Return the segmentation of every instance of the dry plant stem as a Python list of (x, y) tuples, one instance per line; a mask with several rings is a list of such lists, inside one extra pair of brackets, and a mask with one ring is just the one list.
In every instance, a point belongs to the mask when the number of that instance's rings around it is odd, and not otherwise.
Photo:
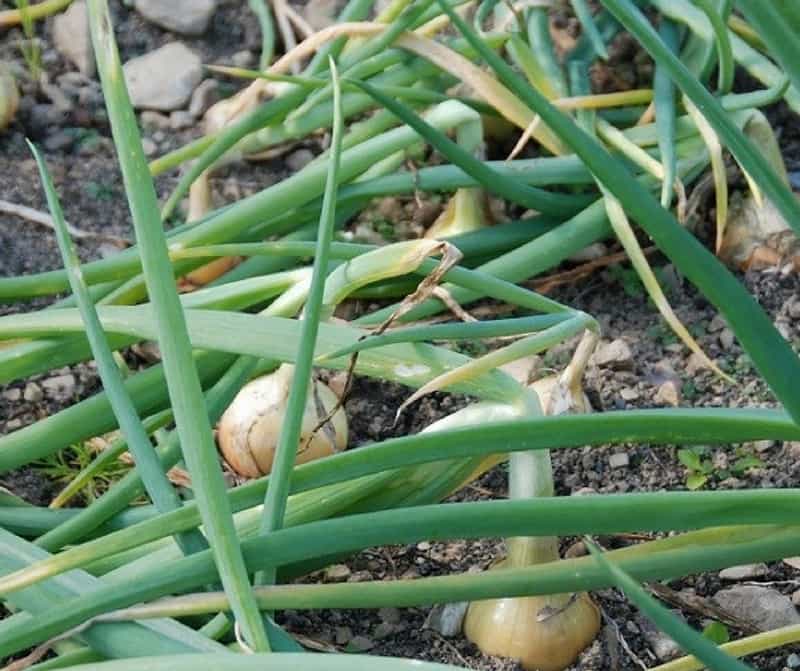
[[(12, 215), (17, 216), (30, 222), (42, 225), (52, 229), (56, 228), (50, 215), (44, 212), (29, 207), (4, 200), (0, 200), (0, 212)], [(79, 229), (68, 224), (67, 228), (70, 234), (74, 238), (82, 239), (87, 238), (105, 240), (117, 244), (125, 246), (130, 246), (131, 242), (124, 238), (101, 233), (96, 233)]]

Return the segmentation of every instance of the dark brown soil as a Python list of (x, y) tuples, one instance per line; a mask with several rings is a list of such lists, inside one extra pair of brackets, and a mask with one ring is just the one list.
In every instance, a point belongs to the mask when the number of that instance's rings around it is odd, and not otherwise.
[[(654, 406), (659, 387), (667, 380), (676, 380), (683, 406), (775, 406), (774, 400), (739, 346), (722, 335), (725, 328), (706, 301), (676, 277), (669, 297), (679, 316), (714, 360), (737, 379), (737, 386), (726, 385), (708, 371), (695, 370), (685, 348), (676, 342), (642, 292), (625, 281), (625, 269), (607, 271), (559, 292), (557, 299), (598, 316), (606, 339), (624, 338), (633, 352), (631, 363), (623, 371), (591, 366), (587, 373), (586, 390), (597, 411)], [(43, 210), (45, 204), (35, 167), (23, 140), (27, 135), (42, 145), (69, 222), (98, 236), (79, 240), (80, 255), (85, 261), (116, 253), (121, 244), (108, 238), (131, 239), (130, 221), (97, 82), (82, 84), (84, 104), (75, 104), (67, 114), (55, 115), (50, 99), (23, 81), (24, 99), (17, 121), (0, 138), (0, 193), (5, 200)], [(424, 626), (428, 608), (372, 611), (286, 612), (282, 618), (289, 630), (325, 646), (450, 663), (468, 668), (498, 671), (517, 668), (513, 662), (487, 658), (462, 637), (447, 638)], [(686, 488), (687, 471), (676, 457), (676, 447), (618, 445), (561, 451), (553, 454), (558, 494), (569, 495), (592, 490), (602, 493)], [(361, 553), (348, 562), (352, 580), (407, 578), (487, 568), (502, 552), (501, 541), (490, 539), (480, 542), (424, 543), (375, 549)], [(403, 388), (358, 378), (348, 404), (353, 446), (415, 432), (464, 404), (466, 400), (437, 393), (412, 406), (394, 425), (396, 409), (409, 393)], [(92, 365), (86, 364), (0, 387), (0, 433), (10, 432), (98, 391), (98, 383)], [(634, 608), (618, 593), (608, 589), (595, 595), (605, 617), (602, 634), (574, 668), (578, 670), (637, 669), (657, 663)], [(729, 449), (713, 448), (706, 455), (717, 466), (706, 487), (721, 488), (798, 486), (800, 445), (779, 443), (739, 446), (743, 453), (758, 456), (764, 466), (722, 478), (730, 468)], [(50, 230), (0, 213), (0, 277), (61, 267), (58, 252)], [(229, 62), (235, 52), (258, 49), (259, 40), (254, 21), (238, 2), (222, 2), (209, 33), (200, 38), (185, 40), (208, 62)], [(800, 278), (766, 271), (742, 278), (795, 347), (800, 341), (800, 325), (790, 314), (800, 294)], [(123, 60), (158, 47), (172, 37), (114, 0), (112, 4)], [(286, 166), (278, 162), (231, 167), (213, 180), (218, 195), (247, 195), (286, 175)], [(27, 468), (0, 476), (0, 484), (36, 504), (46, 505), (56, 489), (38, 470)], [(800, 169), (800, 123), (780, 106), (770, 113), (781, 132), (789, 170)], [(25, 386), (56, 374), (73, 374), (75, 383), (68, 398), (44, 397), (36, 401), (23, 401)], [(505, 469), (499, 466), (457, 495), (460, 501), (506, 496)], [(202, 134), (198, 125), (178, 132), (144, 127), (144, 135), (161, 154)], [(788, 595), (800, 588), (798, 571), (776, 562), (758, 580)], [(51, 45), (51, 22), (43, 27), (44, 63), (49, 79), (59, 85), (61, 76), (71, 70)], [(689, 589), (706, 598), (723, 586), (715, 573), (669, 583), (676, 590)], [(800, 651), (796, 645), (750, 661), (756, 668), (776, 671), (788, 666), (787, 657)], [(25, 71), (16, 49), (20, 31), (13, 30), (0, 37), (0, 58), (14, 61), (20, 73)], [(618, 66), (616, 76), (632, 86), (648, 67), (640, 62)], [(540, 361), (541, 371), (565, 364), (570, 350), (564, 346)], [(0, 315), (47, 304), (47, 300), (0, 306)], [(162, 197), (177, 180), (174, 172), (156, 180)], [(612, 468), (609, 457), (625, 452), (628, 465)], [(609, 547), (633, 542), (631, 538), (602, 538)], [(691, 611), (683, 615), (700, 628), (704, 619)], [(564, 549), (572, 546), (575, 539), (563, 539)]]

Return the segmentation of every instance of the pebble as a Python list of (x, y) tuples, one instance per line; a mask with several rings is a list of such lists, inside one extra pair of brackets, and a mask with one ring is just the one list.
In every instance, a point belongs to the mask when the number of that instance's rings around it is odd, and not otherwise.
[(629, 369), (633, 368), (633, 356), (629, 346), (623, 339), (617, 339), (609, 343), (600, 346), (594, 356), (594, 362), (599, 366), (609, 366), (616, 369)]
[[(151, 157), (156, 155), (158, 151), (158, 146), (154, 141), (149, 138), (142, 138), (141, 142), (144, 153), (147, 157)], [(119, 252), (116, 249), (114, 253)]]
[(386, 622), (380, 622), (373, 630), (372, 634), (375, 639), (381, 640), (393, 635), (398, 631), (398, 625)]
[(676, 407), (679, 405), (681, 396), (679, 385), (673, 380), (669, 380), (659, 386), (654, 397), (654, 403)]
[(400, 622), (401, 618), (401, 613), (399, 609), (394, 607), (383, 607), (378, 610), (378, 617), (384, 622), (391, 624), (396, 624)]
[(704, 358), (699, 353), (692, 353), (688, 358), (686, 362), (686, 371), (688, 375), (695, 375), (698, 371), (706, 369), (706, 364)]
[(435, 630), (445, 637), (454, 637), (460, 635), (469, 604), (468, 602), (454, 602), (456, 603), (438, 604), (433, 607), (428, 614), (422, 628)]
[(95, 73), (95, 63), (89, 29), (87, 8), (85, 0), (75, 0), (67, 10), (56, 15), (53, 24), (53, 42), (56, 50), (77, 67), (80, 72), (87, 77), (92, 77)]
[(202, 35), (208, 28), (216, 8), (216, 0), (170, 0), (166, 2), (162, 0), (135, 0), (135, 9), (147, 20), (175, 33), (192, 36)]
[(348, 651), (353, 652), (365, 652), (375, 647), (374, 641), (366, 636), (359, 635), (353, 637), (349, 642), (347, 646)]
[(712, 597), (712, 601), (724, 609), (740, 614), (760, 629), (765, 630), (775, 629), (784, 626), (800, 624), (800, 616), (790, 598), (771, 588), (749, 585), (739, 585), (718, 592)]
[(800, 556), (794, 556), (796, 557), (783, 558), (783, 563), (796, 570), (800, 570)]
[(786, 662), (787, 666), (793, 669), (800, 667), (800, 656), (796, 653), (791, 653), (787, 658)]
[(202, 79), (203, 72), (201, 58), (181, 42), (172, 42), (142, 56), (131, 59), (124, 66), (124, 74), (133, 105), (138, 109), (151, 109), (163, 111), (170, 111), (182, 108), (189, 100), (193, 92)]
[(336, 0), (309, 0), (303, 9), (303, 16), (308, 23), (317, 31), (322, 29), (334, 23), (339, 9), (339, 2)]
[(194, 126), (195, 118), (190, 112), (182, 110), (176, 110), (170, 114), (169, 121), (169, 125), (172, 130), (182, 130)]
[(76, 384), (76, 379), (73, 374), (69, 373), (68, 374), (60, 375), (43, 380), (41, 384), (47, 392), (48, 396), (56, 400), (63, 401), (72, 399), (74, 395)]
[(649, 620), (642, 616), (637, 616), (636, 621), (643, 637), (647, 642), (658, 659), (663, 662), (670, 660), (681, 654), (681, 647), (671, 638), (662, 632)]
[(711, 320), (706, 330), (710, 333), (715, 333), (720, 331), (727, 327), (727, 321), (721, 315), (717, 314)]
[(246, 68), (255, 64), (256, 60), (255, 54), (248, 50), (242, 50), (235, 53), (231, 56), (231, 62), (235, 67)]
[(71, 147), (75, 139), (75, 135), (67, 130), (61, 130), (47, 137), (44, 142), (44, 147), (49, 151), (62, 151)]
[(294, 172), (300, 171), (314, 159), (314, 155), (312, 151), (304, 147), (293, 152), (286, 157), (286, 165)]
[(629, 466), (629, 457), (627, 453), (621, 452), (623, 453), (616, 453), (609, 456), (609, 465), (612, 469), (623, 468)]
[(625, 387), (619, 392), (622, 399), (626, 401), (630, 401), (637, 400), (640, 396), (639, 392), (635, 389), (630, 387)]
[(796, 606), (800, 606), (800, 590), (796, 590), (796, 591), (792, 593), (791, 598), (792, 603)]
[(188, 110), (191, 115), (196, 118), (202, 117), (208, 109), (220, 99), (218, 81), (209, 78), (202, 81), (192, 94)]
[(345, 626), (335, 627), (335, 637), (334, 639), (337, 645), (344, 645), (348, 643), (353, 637), (352, 631), (349, 627)]
[(330, 566), (325, 570), (324, 577), (326, 582), (345, 582), (351, 575), (351, 571), (348, 566), (341, 564), (337, 564)]
[(786, 309), (788, 316), (794, 319), (800, 319), (800, 298), (795, 296), (786, 301)]
[(372, 574), (366, 570), (361, 570), (352, 573), (348, 579), (348, 582), (352, 583), (361, 582), (367, 582), (372, 580), (373, 578)]
[(162, 113), (150, 110), (143, 110), (139, 116), (140, 122), (143, 126), (151, 128), (166, 129), (170, 127), (170, 117)]
[(44, 396), (42, 389), (36, 382), (28, 382), (24, 389), (23, 396), (24, 400), (30, 402), (38, 402), (42, 400)]
[(762, 563), (757, 563), (730, 567), (719, 571), (719, 577), (724, 580), (734, 581), (743, 580), (747, 580), (764, 576), (768, 574), (768, 567)]
[(2, 391), (2, 395), (5, 400), (13, 402), (18, 401), (22, 398), (22, 391), (18, 388), (13, 388)]
[(719, 334), (718, 337), (721, 345), (724, 350), (729, 350), (733, 347), (735, 340), (735, 336), (732, 330), (728, 328), (724, 328)]

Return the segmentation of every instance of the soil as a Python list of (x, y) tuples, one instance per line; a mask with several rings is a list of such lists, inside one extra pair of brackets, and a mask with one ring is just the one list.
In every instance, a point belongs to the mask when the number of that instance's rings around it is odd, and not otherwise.
[[(554, 298), (599, 317), (605, 340), (623, 339), (631, 349), (631, 358), (615, 368), (590, 365), (584, 382), (595, 411), (665, 405), (664, 384), (671, 385), (681, 406), (776, 406), (775, 400), (707, 301), (678, 277), (665, 260), (655, 258), (663, 277), (671, 278), (669, 298), (675, 310), (709, 356), (738, 380), (733, 387), (702, 368), (671, 335), (626, 268), (612, 268), (558, 290)], [(24, 81), (24, 67), (17, 49), (21, 33), (13, 29), (0, 37), (0, 58), (10, 61), (20, 74), (24, 96), (18, 119), (0, 138), (0, 192), (4, 200), (45, 211), (44, 196), (24, 138), (30, 137), (42, 146), (69, 222), (91, 235), (77, 241), (82, 260), (90, 260), (116, 253), (133, 235), (97, 81), (77, 80), (72, 108), (59, 114), (46, 94)], [(514, 662), (486, 657), (461, 636), (449, 638), (425, 626), (429, 608), (358, 611), (284, 612), (281, 619), (288, 629), (316, 647), (422, 659), (493, 671), (518, 668)], [(677, 456), (677, 446), (616, 445), (554, 452), (553, 458), (558, 495), (686, 489), (688, 472)], [(437, 575), (488, 567), (502, 552), (502, 541), (489, 539), (479, 542), (424, 543), (375, 549), (360, 553), (347, 562), (351, 581)], [(353, 446), (415, 432), (468, 402), (463, 398), (435, 393), (412, 406), (395, 425), (395, 411), (409, 393), (402, 387), (358, 378), (347, 404)], [(94, 365), (86, 363), (0, 387), (0, 434), (13, 431), (98, 391)], [(800, 444), (760, 443), (726, 448), (711, 448), (702, 456), (715, 466), (705, 487), (720, 489), (797, 486), (800, 476)], [(594, 595), (603, 612), (603, 632), (573, 667), (578, 671), (645, 668), (658, 663), (636, 610), (615, 590), (604, 590)], [(57, 268), (62, 264), (50, 230), (7, 214), (0, 214), (0, 276), (10, 276)], [(254, 22), (239, 2), (223, 1), (209, 31), (201, 38), (181, 38), (207, 62), (230, 63), (234, 54), (258, 50), (259, 38)], [(749, 274), (741, 278), (796, 349), (800, 343), (799, 300), (800, 277), (775, 270)], [(230, 200), (259, 190), (289, 174), (284, 161), (231, 166), (216, 176), (213, 183), (217, 198)], [(112, 5), (123, 60), (145, 53), (174, 38), (115, 0)], [(34, 467), (0, 475), (0, 484), (37, 505), (46, 505), (58, 488)], [(48, 19), (40, 30), (44, 67), (50, 82), (70, 93), (72, 69), (52, 47), (52, 22)], [(771, 111), (791, 171), (800, 169), (800, 123), (782, 106)], [(144, 137), (159, 155), (203, 134), (199, 123), (178, 131), (143, 125)], [(498, 466), (454, 497), (460, 501), (506, 496), (506, 472)], [(756, 580), (789, 596), (800, 588), (799, 572), (778, 561)], [(675, 590), (688, 590), (705, 599), (725, 586), (717, 574), (705, 574), (668, 583)], [(756, 668), (776, 671), (789, 666), (789, 656), (800, 651), (797, 645), (749, 660)], [(565, 365), (572, 342), (536, 361), (537, 375)], [(1, 315), (45, 306), (51, 298), (0, 306)], [(51, 394), (41, 382), (58, 375), (73, 376), (66, 390)], [(632, 87), (647, 63), (615, 70)], [(763, 465), (737, 472), (733, 462), (742, 456), (755, 456)], [(158, 194), (163, 197), (176, 182), (175, 173), (157, 179)], [(617, 537), (599, 539), (610, 548), (625, 545), (637, 538)], [(684, 609), (683, 616), (698, 628), (704, 625), (703, 616)], [(580, 551), (573, 538), (563, 539), (563, 550)], [(611, 457), (627, 454), (627, 465)]]

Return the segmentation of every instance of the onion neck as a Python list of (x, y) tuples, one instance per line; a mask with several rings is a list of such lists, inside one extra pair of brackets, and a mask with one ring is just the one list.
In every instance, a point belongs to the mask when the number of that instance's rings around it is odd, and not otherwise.
[[(549, 497), (554, 495), (553, 473), (550, 452), (545, 449), (526, 452), (516, 452), (511, 454), (509, 462), (509, 498), (513, 500), (528, 499), (536, 497)], [(514, 537), (506, 540), (508, 560), (506, 565), (510, 568), (554, 561), (559, 559), (557, 538), (553, 537)], [(525, 396), (523, 403), (527, 415), (541, 416), (542, 412), (537, 396), (532, 392)]]

